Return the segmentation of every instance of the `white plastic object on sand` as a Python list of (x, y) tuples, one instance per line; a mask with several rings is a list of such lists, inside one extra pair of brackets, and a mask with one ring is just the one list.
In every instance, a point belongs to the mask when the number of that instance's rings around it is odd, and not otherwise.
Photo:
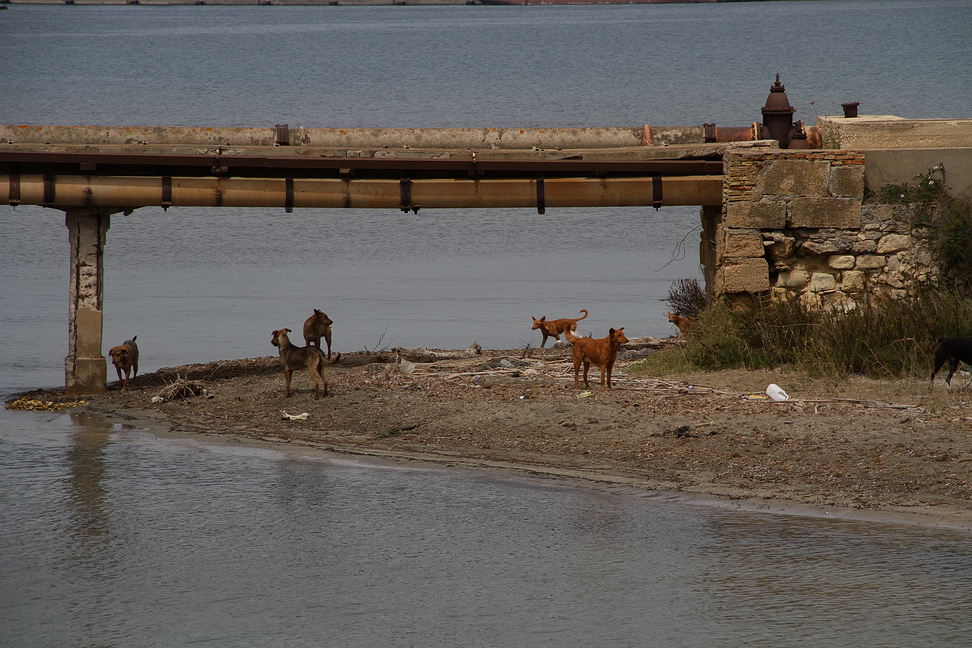
[(766, 395), (772, 400), (780, 402), (789, 400), (789, 397), (785, 391), (776, 384), (770, 384), (766, 390)]

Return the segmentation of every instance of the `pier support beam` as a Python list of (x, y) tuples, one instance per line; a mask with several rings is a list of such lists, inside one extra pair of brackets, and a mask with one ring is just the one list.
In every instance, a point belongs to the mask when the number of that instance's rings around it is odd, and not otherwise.
[(101, 353), (103, 328), (104, 249), (107, 231), (110, 225), (110, 212), (106, 210), (77, 209), (66, 211), (66, 224), (68, 228), (71, 248), (69, 318), (69, 348), (65, 363), (65, 392), (71, 394), (100, 393), (107, 391), (107, 360)]

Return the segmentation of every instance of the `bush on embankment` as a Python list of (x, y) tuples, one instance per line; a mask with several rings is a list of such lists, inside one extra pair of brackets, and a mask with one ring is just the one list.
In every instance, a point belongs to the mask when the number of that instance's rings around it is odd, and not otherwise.
[(928, 291), (910, 298), (870, 303), (842, 312), (809, 307), (796, 299), (781, 301), (767, 299), (751, 308), (733, 308), (724, 301), (716, 302), (703, 311), (685, 337), (685, 346), (652, 353), (647, 359), (629, 366), (631, 373), (659, 374), (689, 370), (776, 369), (802, 370), (813, 377), (839, 377), (856, 374), (877, 378), (927, 377), (931, 373), (932, 357), (939, 337), (972, 337), (972, 294), (958, 291)]

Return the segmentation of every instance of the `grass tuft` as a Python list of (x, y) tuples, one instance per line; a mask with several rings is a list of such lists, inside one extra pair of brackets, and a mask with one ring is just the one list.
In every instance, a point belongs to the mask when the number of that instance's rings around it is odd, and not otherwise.
[(685, 347), (658, 352), (627, 369), (632, 372), (654, 374), (694, 370), (759, 369), (801, 369), (813, 377), (842, 377), (853, 374), (885, 379), (926, 376), (930, 374), (933, 353), (939, 337), (972, 337), (972, 295), (962, 291), (928, 291), (914, 297), (866, 304), (844, 312), (809, 307), (796, 298), (783, 301), (766, 299), (751, 309), (734, 308), (724, 301), (715, 303), (701, 313), (687, 335)]

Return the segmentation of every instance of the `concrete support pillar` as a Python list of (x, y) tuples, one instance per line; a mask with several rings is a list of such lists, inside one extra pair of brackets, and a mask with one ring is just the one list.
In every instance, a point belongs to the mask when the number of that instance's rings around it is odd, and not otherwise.
[(700, 263), (702, 267), (706, 293), (710, 299), (715, 295), (716, 279), (716, 271), (719, 262), (717, 254), (717, 241), (723, 217), (723, 208), (719, 206), (706, 206), (701, 208), (700, 216), (702, 224), (700, 235)]
[(78, 209), (66, 212), (66, 224), (68, 228), (71, 248), (69, 318), (69, 348), (65, 363), (65, 392), (71, 394), (97, 393), (106, 392), (107, 372), (107, 360), (101, 353), (103, 328), (103, 295), (104, 273), (103, 257), (107, 231), (110, 224), (110, 214), (106, 211)]

